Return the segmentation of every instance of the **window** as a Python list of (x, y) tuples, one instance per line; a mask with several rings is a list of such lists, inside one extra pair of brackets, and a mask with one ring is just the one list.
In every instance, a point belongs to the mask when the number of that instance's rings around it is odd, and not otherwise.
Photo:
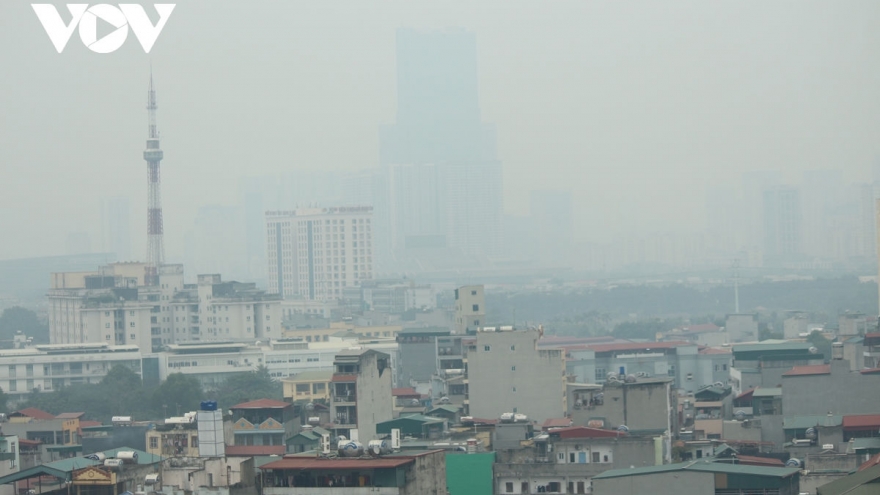
[(675, 365), (669, 365), (668, 372), (667, 371), (668, 376), (675, 376), (676, 374), (676, 372)]
[(693, 379), (693, 375), (692, 373), (688, 373), (686, 378), (688, 381), (692, 381)]
[(511, 371), (516, 371), (516, 366), (514, 365), (515, 366), (511, 366)]
[(601, 462), (600, 461), (600, 453), (598, 452), (593, 452), (592, 455), (592, 462), (597, 463)]
[(714, 367), (714, 371), (718, 372), (720, 370), (720, 366), (716, 364)]
[(479, 306), (478, 304), (474, 304), (472, 307), (472, 309), (474, 312), (478, 312), (479, 310)]
[(491, 348), (491, 346), (487, 345), (484, 346), (484, 351), (486, 352), (490, 352)]
[(17, 390), (17, 381), (15, 380), (10, 380), (9, 383), (9, 391), (12, 392), (18, 391)]
[(110, 316), (110, 312), (109, 311), (106, 311), (105, 310), (104, 315), (109, 317)]
[(130, 322), (130, 327), (135, 327), (135, 322)]
[(105, 328), (109, 328), (108, 329), (110, 328), (110, 323), (105, 323)]
[(156, 437), (151, 437), (150, 440), (150, 448), (153, 449), (157, 449), (158, 447), (158, 440), (160, 440)]
[(728, 367), (727, 363), (722, 365), (722, 370), (725, 371), (727, 371)]
[(510, 348), (511, 351), (515, 351), (515, 345), (511, 345)]
[(471, 292), (472, 293), (470, 294), (475, 296), (477, 293), (477, 291), (476, 290), (472, 290)]
[(135, 340), (136, 338), (136, 334), (130, 334), (130, 336), (131, 340)]
[(506, 482), (505, 485), (505, 492), (508, 493), (513, 493), (513, 482)]
[(517, 392), (517, 390), (515, 386), (512, 387), (512, 392), (515, 393)]
[(130, 316), (135, 316), (135, 312), (134, 311), (130, 311)]
[(603, 368), (596, 368), (595, 373), (595, 378), (596, 382), (601, 382), (605, 380), (606, 374), (606, 370)]

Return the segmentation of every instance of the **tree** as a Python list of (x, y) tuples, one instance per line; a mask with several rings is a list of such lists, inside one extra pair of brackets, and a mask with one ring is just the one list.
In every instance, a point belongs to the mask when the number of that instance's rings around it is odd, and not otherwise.
[(9, 342), (8, 347), (11, 347), (11, 342), (18, 331), (20, 331), (29, 337), (33, 337), (35, 342), (42, 343), (48, 343), (49, 339), (49, 335), (48, 326), (40, 322), (35, 312), (19, 306), (6, 308), (0, 316), (0, 340)]
[(0, 412), (7, 413), (8, 401), (9, 398), (7, 394), (1, 389), (0, 390)]
[(228, 408), (242, 402), (266, 398), (279, 400), (283, 400), (283, 388), (281, 383), (273, 380), (265, 366), (261, 366), (254, 371), (235, 374), (226, 379), (214, 392), (216, 399), (221, 407)]
[(164, 382), (153, 391), (151, 400), (152, 406), (152, 410), (156, 413), (166, 414), (166, 409), (162, 406), (168, 406), (171, 413), (194, 411), (198, 409), (200, 402), (203, 397), (203, 393), (201, 384), (197, 378), (179, 373), (171, 373)]
[(827, 339), (820, 331), (814, 330), (806, 339), (812, 346), (817, 348), (819, 353), (821, 353), (826, 360), (830, 360), (832, 356), (832, 342)]

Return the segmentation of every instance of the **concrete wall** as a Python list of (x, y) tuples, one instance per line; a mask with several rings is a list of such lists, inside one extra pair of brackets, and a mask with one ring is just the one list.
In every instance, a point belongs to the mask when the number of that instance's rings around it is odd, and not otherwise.
[(675, 471), (677, 472), (659, 473), (651, 475), (632, 476), (604, 479), (593, 479), (593, 495), (642, 495), (646, 494), (657, 495), (714, 495), (715, 489), (714, 473)]
[(476, 344), (469, 349), (467, 355), (469, 415), (482, 418), (498, 418), (502, 413), (514, 411), (540, 423), (549, 418), (561, 418), (565, 412), (565, 362), (562, 350), (536, 350), (538, 332), (533, 330), (502, 332), (481, 332), (477, 334)]
[(832, 373), (828, 375), (792, 376), (783, 378), (783, 412), (787, 415), (824, 415), (830, 413), (838, 415), (869, 414), (880, 411), (880, 394), (876, 393), (880, 385), (880, 375), (851, 372), (847, 360), (834, 360), (832, 364)]
[(586, 426), (590, 418), (605, 418), (606, 427), (612, 426), (625, 425), (632, 430), (654, 429), (659, 430), (665, 430), (670, 427), (670, 409), (672, 400), (670, 396), (670, 382), (647, 381), (633, 384), (606, 384), (603, 389), (604, 399), (604, 404), (570, 411), (572, 419), (576, 425)]
[(436, 338), (432, 336), (428, 342), (420, 343), (404, 342), (399, 345), (399, 358), (397, 374), (398, 381), (395, 386), (400, 387), (408, 387), (415, 386), (416, 382), (427, 382), (431, 380), (432, 374), (436, 372)]
[(446, 472), (446, 453), (443, 451), (438, 451), (419, 456), (415, 458), (415, 465), (411, 468), (411, 472), (407, 474), (407, 483), (400, 491), (400, 495), (447, 495)]
[(378, 358), (388, 359), (387, 355), (383, 354), (367, 353), (361, 357), (360, 370), (357, 380), (357, 413), (359, 441), (365, 444), (376, 437), (376, 424), (393, 419), (392, 373), (389, 360), (388, 365), (380, 374), (378, 367)]
[(775, 415), (769, 416), (765, 415), (758, 418), (761, 423), (761, 428), (762, 441), (774, 443), (774, 451), (781, 451), (785, 441), (785, 437), (783, 427), (783, 415)]
[(761, 428), (751, 427), (747, 428), (743, 426), (743, 423), (738, 421), (723, 421), (722, 428), (722, 438), (733, 441), (752, 441), (757, 442), (762, 440)]

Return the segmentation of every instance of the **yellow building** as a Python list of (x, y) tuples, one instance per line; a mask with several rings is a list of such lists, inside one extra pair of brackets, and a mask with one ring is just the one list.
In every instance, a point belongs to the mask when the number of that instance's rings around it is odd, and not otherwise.
[(303, 372), (282, 380), (283, 386), (283, 396), (286, 401), (305, 401), (312, 402), (318, 400), (322, 400), (329, 401), (330, 393), (330, 384), (333, 374), (333, 370), (328, 371), (311, 371)]

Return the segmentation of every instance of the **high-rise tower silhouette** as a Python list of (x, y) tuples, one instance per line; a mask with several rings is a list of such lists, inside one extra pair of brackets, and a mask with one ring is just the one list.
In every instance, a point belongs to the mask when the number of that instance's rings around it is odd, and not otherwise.
[(156, 118), (157, 106), (156, 93), (151, 72), (148, 93), (147, 111), (149, 116), (148, 125), (148, 136), (144, 153), (144, 158), (148, 166), (148, 238), (147, 259), (148, 265), (145, 282), (147, 286), (158, 285), (158, 272), (164, 261), (163, 219), (161, 199), (160, 176), (160, 163), (164, 155), (160, 147), (160, 141)]

